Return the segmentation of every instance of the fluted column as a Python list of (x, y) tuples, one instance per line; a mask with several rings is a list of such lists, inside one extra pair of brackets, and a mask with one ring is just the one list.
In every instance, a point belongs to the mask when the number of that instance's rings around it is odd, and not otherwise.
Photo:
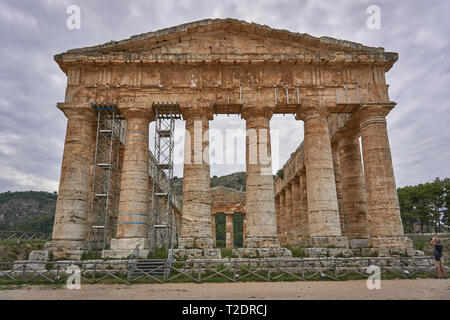
[(272, 169), (270, 138), (270, 127), (269, 122), (272, 115), (272, 108), (254, 108), (248, 107), (243, 110), (242, 116), (246, 121), (247, 136), (246, 141), (246, 209), (247, 221), (246, 246), (251, 248), (266, 247), (280, 247), (277, 237), (277, 233), (274, 198), (274, 189)]
[(301, 210), (300, 214), (301, 236), (302, 243), (305, 243), (309, 238), (309, 230), (308, 211), (307, 192), (306, 175), (306, 171), (301, 169), (300, 174), (299, 180), (300, 196), (300, 204)]
[(342, 177), (341, 170), (339, 155), (339, 142), (335, 141), (334, 143), (331, 143), (331, 147), (333, 160), (333, 165), (335, 178), (336, 190), (337, 199), (341, 232), (343, 236), (346, 236), (346, 231), (345, 227), (346, 219), (343, 203)]
[(233, 217), (233, 213), (225, 213), (226, 217), (226, 236), (225, 247), (228, 248), (234, 248), (234, 230)]
[(291, 181), (292, 204), (292, 244), (299, 244), (301, 237), (301, 230), (302, 226), (301, 221), (301, 199), (300, 184), (300, 180), (297, 176)]
[(360, 132), (361, 136), (367, 200), (367, 213), (372, 247), (399, 247), (403, 248), (411, 246), (411, 240), (404, 236), (394, 175), (386, 121), (385, 117), (389, 111), (389, 107), (385, 106), (369, 105), (371, 106), (363, 106), (359, 113), (360, 117)]
[(286, 190), (282, 189), (279, 196), (280, 198), (280, 210), (279, 221), (280, 225), (279, 230), (279, 241), (282, 245), (286, 243), (285, 231), (286, 233), (286, 203), (285, 199), (286, 199), (285, 195), (285, 191)]
[(245, 236), (247, 232), (247, 222), (246, 215), (247, 214), (243, 213), (243, 247), (246, 247), (246, 238)]
[(124, 153), (121, 181), (120, 197), (118, 215), (118, 222), (116, 235), (116, 239), (112, 239), (111, 244), (111, 250), (132, 250), (138, 243), (141, 250), (149, 248), (148, 235), (149, 225), (150, 221), (149, 216), (149, 186), (150, 182), (149, 173), (149, 123), (153, 117), (151, 110), (135, 108), (131, 108), (121, 111), (127, 121), (127, 130)]
[(296, 115), (304, 120), (304, 152), (306, 171), (309, 231), (310, 237), (309, 241), (311, 246), (316, 247), (325, 247), (329, 246), (344, 247), (348, 245), (346, 237), (342, 237), (339, 217), (336, 188), (331, 147), (327, 121), (326, 116), (313, 107), (305, 108)]
[(211, 216), (211, 228), (213, 244), (214, 248), (216, 245), (216, 213), (212, 213)]
[(209, 143), (209, 120), (212, 120), (212, 109), (205, 107), (191, 107), (182, 109), (183, 119), (186, 120), (186, 131), (184, 153), (183, 194), (181, 236), (179, 246), (181, 248), (197, 247), (200, 248), (211, 248), (213, 245), (211, 223), (211, 205), (210, 182)]
[(289, 245), (293, 243), (292, 234), (292, 205), (292, 191), (291, 186), (289, 183), (285, 186), (286, 202), (286, 217), (285, 221), (286, 229), (285, 234), (286, 240)]
[(279, 194), (275, 196), (275, 211), (276, 215), (277, 233), (278, 239), (280, 242), (280, 196)]
[(65, 142), (61, 168), (59, 188), (52, 237), (52, 242), (47, 243), (47, 248), (55, 253), (55, 258), (72, 250), (79, 250), (84, 249), (86, 236), (91, 182), (91, 167), (93, 164), (93, 152), (95, 141), (95, 114), (88, 104), (76, 104), (62, 103), (57, 106), (63, 111), (67, 118), (67, 124)]
[(341, 183), (343, 200), (342, 202), (345, 213), (345, 233), (348, 239), (350, 247), (368, 247), (369, 241), (365, 187), (364, 174), (362, 166), (362, 162), (360, 148), (359, 139), (355, 130), (348, 129), (339, 134), (339, 153), (342, 181)]

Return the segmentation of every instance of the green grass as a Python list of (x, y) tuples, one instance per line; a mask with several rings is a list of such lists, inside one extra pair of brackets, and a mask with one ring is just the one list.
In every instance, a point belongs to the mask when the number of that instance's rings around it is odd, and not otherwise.
[(152, 249), (150, 252), (147, 257), (147, 259), (167, 259), (168, 257), (168, 252), (163, 248), (157, 248), (155, 253)]
[(310, 256), (305, 251), (303, 246), (298, 246), (292, 247), (288, 245), (284, 246), (284, 247), (291, 251), (292, 255), (292, 257), (297, 258), (305, 258)]
[(101, 259), (101, 252), (99, 251), (95, 251), (89, 250), (84, 252), (81, 258), (81, 260), (92, 260)]
[(231, 258), (233, 257), (232, 250), (232, 249), (221, 248), (220, 251), (221, 249), (221, 254), (222, 258)]
[(0, 240), (0, 261), (5, 262), (9, 261), (22, 260), (27, 260), (30, 253), (34, 250), (42, 250), (47, 240), (32, 240), (28, 241), (22, 240)]

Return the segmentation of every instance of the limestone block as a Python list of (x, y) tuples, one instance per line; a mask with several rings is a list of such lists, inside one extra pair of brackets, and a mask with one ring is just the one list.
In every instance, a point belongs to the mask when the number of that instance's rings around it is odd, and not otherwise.
[(84, 252), (85, 243), (83, 239), (83, 241), (59, 240), (57, 240), (48, 242), (44, 245), (44, 249), (47, 250), (53, 254), (54, 259), (70, 258), (77, 259), (81, 259)]
[(187, 249), (181, 248), (183, 249), (174, 249), (173, 252), (175, 258), (184, 260), (197, 259), (221, 259), (221, 253), (220, 249), (211, 248), (199, 249)]
[(237, 248), (232, 250), (233, 256), (239, 258), (263, 258), (280, 257), (288, 258), (292, 257), (291, 251), (286, 248), (274, 248), (267, 247), (263, 248)]
[(308, 240), (309, 246), (316, 247), (337, 247), (348, 248), (348, 241), (346, 237), (336, 236), (331, 236), (327, 237), (323, 236), (311, 236)]
[(134, 250), (138, 244), (139, 246), (139, 250), (145, 250), (150, 248), (149, 244), (149, 240), (146, 238), (126, 238), (120, 239), (112, 238), (111, 241), (110, 246), (111, 250)]
[(370, 240), (367, 238), (358, 239), (356, 238), (349, 238), (348, 240), (348, 244), (350, 248), (361, 248), (368, 247), (370, 243)]
[(28, 260), (31, 261), (48, 261), (49, 257), (49, 253), (48, 250), (33, 250), (29, 255)]

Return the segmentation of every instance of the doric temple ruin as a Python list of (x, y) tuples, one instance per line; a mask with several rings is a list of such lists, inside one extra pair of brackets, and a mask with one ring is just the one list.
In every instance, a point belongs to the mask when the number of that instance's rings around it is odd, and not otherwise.
[[(231, 19), (206, 19), (91, 47), (70, 50), (54, 57), (67, 77), (65, 101), (57, 104), (68, 118), (53, 236), (47, 248), (59, 256), (78, 256), (94, 242), (102, 249), (104, 257), (127, 257), (138, 244), (143, 256), (156, 244), (158, 230), (171, 229), (164, 237), (179, 250), (199, 249), (213, 251), (214, 213), (245, 213), (244, 250), (269, 250), (271, 255), (286, 255), (285, 245), (300, 245), (312, 248), (376, 248), (386, 253), (398, 252), (409, 253), (413, 244), (403, 233), (385, 118), (396, 104), (389, 99), (385, 75), (398, 58), (398, 54), (352, 42), (291, 32)], [(209, 124), (217, 114), (238, 114), (245, 121), (247, 130), (246, 153), (246, 186), (244, 208), (241, 194), (228, 193), (229, 198), (218, 199), (220, 192), (210, 188), (209, 146)], [(171, 191), (169, 165), (162, 163), (161, 156), (149, 152), (149, 122), (182, 118), (186, 129), (182, 203)], [(293, 114), (297, 120), (304, 122), (304, 140), (282, 169), (283, 174), (273, 181), (270, 139), (270, 119), (275, 114)], [(92, 224), (98, 202), (106, 209), (107, 223)], [(170, 131), (157, 129), (154, 134), (166, 138)], [(167, 221), (162, 223), (154, 217), (165, 213)], [(102, 242), (91, 240), (93, 234), (100, 235)], [(105, 180), (107, 189), (95, 191)], [(115, 131), (125, 133), (116, 135), (116, 142), (110, 135)], [(107, 172), (107, 178), (98, 178), (100, 172)], [(104, 139), (110, 148), (99, 147)], [(155, 205), (161, 195), (167, 198)]]

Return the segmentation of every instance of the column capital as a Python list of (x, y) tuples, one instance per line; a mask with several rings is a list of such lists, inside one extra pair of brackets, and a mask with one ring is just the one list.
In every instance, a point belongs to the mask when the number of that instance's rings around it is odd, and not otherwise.
[(316, 105), (317, 106), (309, 105), (302, 105), (296, 109), (296, 114), (295, 116), (296, 120), (302, 120), (304, 121), (311, 117), (318, 115), (323, 117), (325, 118), (330, 115), (329, 109), (327, 106), (323, 105), (324, 106)]
[(362, 122), (369, 118), (377, 117), (379, 119), (384, 119), (395, 106), (396, 105), (395, 101), (390, 103), (380, 103), (366, 104), (362, 105), (358, 111), (357, 112), (358, 117), (360, 120), (360, 122)]
[(270, 120), (272, 116), (274, 111), (274, 107), (262, 107), (248, 106), (242, 108), (241, 117), (243, 119), (247, 120), (250, 118), (262, 117)]
[(190, 106), (180, 107), (180, 111), (184, 120), (199, 120), (203, 118), (205, 118), (208, 120), (213, 120), (213, 108), (209, 105), (200, 105), (196, 106)]
[(63, 102), (65, 103), (57, 103), (57, 108), (61, 110), (67, 118), (81, 118), (85, 119), (89, 121), (94, 121), (96, 117), (96, 113), (94, 112), (90, 106), (90, 103), (86, 102), (87, 103), (67, 103)]

